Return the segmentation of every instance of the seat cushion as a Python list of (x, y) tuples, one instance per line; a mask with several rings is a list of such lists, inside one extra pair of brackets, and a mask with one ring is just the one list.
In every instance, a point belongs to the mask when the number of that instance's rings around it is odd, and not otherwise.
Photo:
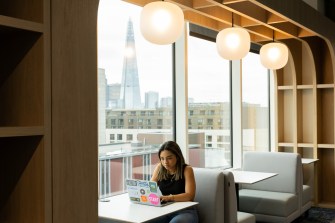
[(240, 223), (255, 223), (256, 221), (256, 217), (253, 215), (248, 213), (242, 212), (237, 212), (237, 222)]
[(266, 215), (282, 216), (284, 217), (288, 216), (298, 209), (298, 196), (294, 194), (289, 193), (266, 191), (246, 189), (239, 190), (239, 201), (240, 211), (251, 213), (254, 213)]
[(311, 201), (312, 199), (312, 189), (311, 187), (307, 185), (303, 185), (303, 190), (302, 203), (303, 205)]

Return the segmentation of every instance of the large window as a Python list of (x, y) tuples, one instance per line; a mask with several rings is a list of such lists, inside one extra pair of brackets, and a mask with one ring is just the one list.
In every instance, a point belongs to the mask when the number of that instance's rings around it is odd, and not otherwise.
[[(141, 8), (132, 4), (119, 0), (100, 0), (98, 21), (99, 109), (99, 186), (100, 198), (124, 191), (125, 178), (150, 179), (154, 167), (158, 162), (157, 152), (160, 145), (176, 136), (177, 143), (185, 145), (182, 149), (189, 164), (195, 167), (218, 168), (240, 167), (242, 150), (269, 150), (270, 144), (269, 86), (268, 71), (261, 66), (258, 54), (250, 53), (241, 61), (229, 61), (220, 57), (216, 48), (214, 31), (206, 30), (209, 38), (193, 33), (178, 41), (174, 48), (170, 45), (156, 45), (145, 41), (139, 31), (139, 19)], [(183, 66), (187, 66), (185, 76), (178, 70)], [(178, 58), (174, 69), (172, 58)], [(187, 88), (188, 101), (183, 97)], [(186, 53), (185, 61), (179, 56)], [(174, 114), (174, 110), (183, 111)], [(175, 51), (179, 55), (171, 55)], [(174, 79), (173, 71), (177, 71)], [(175, 99), (172, 95), (178, 95)]]
[(261, 65), (259, 55), (254, 53), (249, 53), (242, 61), (242, 126), (243, 150), (246, 151), (250, 150), (265, 151), (269, 151), (270, 145), (270, 138), (269, 95), (269, 71)]
[(100, 0), (98, 18), (98, 44), (99, 88), (99, 186), (100, 198), (124, 191), (124, 178), (135, 178), (146, 179), (150, 178), (152, 170), (158, 161), (157, 152), (161, 143), (172, 138), (172, 100), (172, 45), (158, 46), (145, 41), (139, 31), (139, 19), (141, 8), (120, 0)]
[(188, 123), (189, 160), (191, 165), (198, 167), (214, 168), (217, 167), (230, 167), (231, 165), (230, 119), (230, 70), (229, 61), (225, 60), (218, 55), (215, 42), (202, 39), (197, 37), (189, 36), (188, 39)]

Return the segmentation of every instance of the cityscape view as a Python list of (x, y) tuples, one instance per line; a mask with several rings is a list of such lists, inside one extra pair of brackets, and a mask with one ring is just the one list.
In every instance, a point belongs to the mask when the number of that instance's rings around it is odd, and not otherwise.
[[(159, 162), (157, 152), (160, 145), (167, 140), (173, 140), (173, 115), (172, 62), (172, 53), (171, 46), (157, 47), (162, 52), (157, 55), (165, 59), (159, 62), (164, 64), (160, 69), (152, 68), (156, 74), (156, 80), (146, 77), (145, 70), (142, 66), (143, 56), (137, 56), (137, 38), (132, 17), (128, 16), (126, 26), (119, 29), (124, 31), (123, 43), (124, 49), (122, 53), (117, 53), (123, 60), (118, 59), (120, 75), (112, 75), (121, 77), (117, 80), (103, 67), (98, 68), (99, 100), (99, 192), (100, 198), (124, 191), (124, 179), (128, 178), (149, 179), (155, 165)], [(221, 99), (216, 99), (212, 96), (207, 99), (188, 97), (188, 128), (189, 164), (195, 167), (218, 168), (226, 168), (231, 166), (231, 105), (229, 99), (229, 78), (228, 74), (229, 68), (227, 61), (222, 68), (226, 70), (225, 77), (220, 77), (225, 86), (215, 87), (216, 83), (212, 83), (212, 95), (221, 95)], [(243, 133), (246, 148), (253, 145), (256, 137), (254, 123), (250, 122), (251, 117), (244, 119), (242, 124), (245, 129)], [(256, 115), (260, 117), (267, 116), (268, 108), (259, 104), (243, 103), (245, 117)], [(195, 86), (189, 85), (189, 91), (195, 88), (199, 88), (199, 83), (205, 85), (205, 81), (194, 81)], [(197, 76), (192, 75), (195, 64), (189, 71), (189, 79), (194, 80)], [(193, 37), (189, 37), (190, 41), (199, 41)], [(192, 60), (194, 53), (190, 53), (190, 65)], [(212, 70), (208, 69), (207, 75), (211, 74)], [(257, 134), (267, 134), (260, 130)], [(171, 68), (165, 69), (167, 63)], [(189, 96), (195, 95), (190, 91)], [(118, 1), (122, 5), (127, 3)], [(152, 60), (151, 56), (145, 60)], [(197, 50), (196, 46), (190, 49)], [(100, 8), (104, 4), (102, 0)], [(160, 91), (160, 85), (164, 90)], [(202, 95), (200, 91), (197, 95)], [(199, 66), (198, 70), (203, 69)], [(217, 71), (212, 74), (216, 75)]]

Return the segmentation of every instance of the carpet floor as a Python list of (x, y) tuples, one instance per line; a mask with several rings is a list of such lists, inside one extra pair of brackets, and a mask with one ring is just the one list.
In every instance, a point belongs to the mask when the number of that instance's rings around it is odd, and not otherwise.
[(335, 209), (322, 208), (316, 207), (312, 207), (304, 216), (296, 220), (295, 223), (335, 223)]
[[(310, 208), (308, 212), (307, 212), (302, 216), (294, 221), (293, 223), (335, 223), (335, 209), (322, 208), (318, 207), (313, 207), (311, 208)], [(259, 223), (261, 222), (256, 222)]]

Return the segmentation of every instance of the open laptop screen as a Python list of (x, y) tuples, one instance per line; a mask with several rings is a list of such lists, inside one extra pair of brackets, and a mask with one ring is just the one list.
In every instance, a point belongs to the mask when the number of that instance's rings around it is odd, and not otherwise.
[(126, 179), (126, 188), (131, 202), (136, 203), (155, 206), (161, 206), (163, 205), (160, 200), (160, 196), (162, 195), (156, 182), (152, 181), (133, 179)]

